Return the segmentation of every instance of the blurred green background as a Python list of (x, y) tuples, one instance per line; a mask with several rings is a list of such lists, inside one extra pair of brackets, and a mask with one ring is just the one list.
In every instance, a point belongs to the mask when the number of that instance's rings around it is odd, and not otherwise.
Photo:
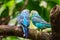
[[(54, 6), (58, 4), (59, 6), (60, 4), (60, 0), (0, 0), (0, 26), (1, 24), (5, 24), (8, 25), (6, 24), (11, 25), (15, 25), (16, 23), (16, 17), (22, 10), (26, 8), (30, 10), (30, 11), (33, 10), (37, 10), (42, 17), (43, 18), (48, 22), (50, 22), (50, 16), (49, 18), (50, 11)], [(6, 38), (3, 38), (3, 40), (23, 40), (23, 38), (18, 38), (14, 36), (10, 36)], [(35, 25), (32, 24), (32, 21), (29, 28), (34, 29), (35, 29), (37, 28), (33, 26)], [(10, 20), (8, 21), (6, 20), (2, 21), (2, 19), (7, 19), (5, 18), (10, 18)], [(5, 22), (4, 23), (4, 21), (5, 21)], [(31, 28), (31, 26), (32, 26), (32, 27)]]

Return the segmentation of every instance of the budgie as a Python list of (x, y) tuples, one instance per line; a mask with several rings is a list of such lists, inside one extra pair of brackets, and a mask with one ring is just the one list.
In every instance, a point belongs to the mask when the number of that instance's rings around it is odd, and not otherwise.
[(27, 39), (28, 35), (28, 28), (30, 24), (30, 20), (29, 16), (30, 14), (28, 9), (24, 9), (17, 17), (17, 21), (20, 26), (22, 26), (23, 31), (24, 33), (24, 37), (26, 37)]
[(51, 26), (51, 24), (47, 23), (38, 13), (37, 11), (33, 10), (31, 12), (32, 15), (31, 18), (33, 24), (37, 27), (38, 31), (40, 31), (45, 28), (50, 28)]

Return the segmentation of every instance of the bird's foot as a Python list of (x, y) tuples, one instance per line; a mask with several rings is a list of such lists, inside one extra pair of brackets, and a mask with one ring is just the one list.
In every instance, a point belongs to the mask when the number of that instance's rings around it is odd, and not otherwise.
[(24, 33), (23, 35), (24, 39), (26, 37)]
[(25, 37), (25, 33), (23, 36)]

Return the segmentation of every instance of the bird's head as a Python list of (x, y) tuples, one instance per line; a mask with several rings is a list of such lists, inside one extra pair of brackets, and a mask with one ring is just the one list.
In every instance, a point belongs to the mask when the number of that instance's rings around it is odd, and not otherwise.
[(39, 15), (37, 11), (33, 10), (31, 12), (31, 16), (38, 16)]
[(28, 9), (24, 9), (23, 11), (22, 9), (22, 13), (24, 13), (29, 14), (29, 10)]

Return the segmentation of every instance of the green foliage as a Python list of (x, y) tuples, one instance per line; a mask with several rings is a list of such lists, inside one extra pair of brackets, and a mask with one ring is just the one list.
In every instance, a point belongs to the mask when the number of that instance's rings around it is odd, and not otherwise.
[(31, 40), (29, 39), (22, 38), (20, 37), (12, 36), (8, 36), (8, 37), (1, 39), (4, 40)]
[[(49, 16), (51, 8), (57, 4), (60, 4), (60, 0), (29, 0), (28, 5), (26, 7), (27, 9), (32, 10), (37, 10), (42, 17), (47, 21), (49, 22), (50, 18), (49, 20)], [(18, 15), (18, 14), (19, 12), (18, 13), (19, 10), (24, 4), (24, 1), (26, 0), (20, 0), (22, 1), (18, 0), (8, 0), (10, 1), (7, 0), (3, 1), (5, 0), (0, 0), (1, 3), (2, 1), (2, 4), (0, 8), (0, 16), (2, 16), (2, 13), (4, 15), (8, 14), (8, 16), (12, 16), (13, 18)], [(43, 5), (41, 7), (40, 5), (42, 1), (47, 2), (45, 3), (47, 4), (45, 8)], [(8, 11), (7, 13), (6, 11), (7, 7), (8, 8), (7, 12)], [(16, 12), (17, 12), (18, 12), (17, 14)], [(7, 14), (4, 14), (5, 13)]]
[[(25, 8), (29, 9), (31, 11), (31, 10), (37, 10), (42, 17), (48, 22), (50, 21), (50, 17), (49, 16), (50, 15), (50, 11), (52, 9), (52, 7), (54, 7), (55, 5), (57, 5), (57, 4), (60, 5), (60, 0), (29, 0), (29, 2), (28, 3), (27, 6)], [(3, 18), (3, 17), (9, 17), (9, 16), (13, 18), (10, 21), (13, 20), (19, 14), (20, 10), (24, 4), (25, 0), (0, 0), (0, 18)], [(5, 39), (5, 38), (3, 40), (18, 40), (18, 39), (16, 39), (16, 37), (11, 37), (11, 39), (9, 37)], [(16, 20), (15, 21), (16, 21)], [(9, 38), (9, 39), (8, 39)]]

